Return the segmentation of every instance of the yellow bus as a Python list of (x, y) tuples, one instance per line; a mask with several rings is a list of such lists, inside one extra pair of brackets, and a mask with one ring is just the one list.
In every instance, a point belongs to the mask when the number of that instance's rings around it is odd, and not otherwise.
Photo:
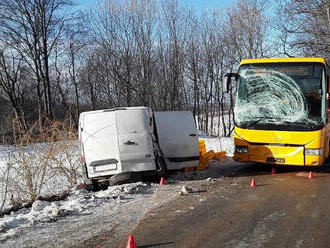
[(330, 154), (329, 148), (330, 128), (328, 103), (330, 87), (329, 74), (330, 68), (324, 58), (273, 58), (269, 59), (250, 59), (242, 60), (239, 67), (238, 73), (229, 73), (226, 86), (230, 87), (232, 77), (236, 78), (236, 95), (234, 113), (234, 120), (235, 124), (234, 135), (235, 150), (234, 159), (240, 162), (257, 162), (281, 165), (312, 166), (322, 166)]

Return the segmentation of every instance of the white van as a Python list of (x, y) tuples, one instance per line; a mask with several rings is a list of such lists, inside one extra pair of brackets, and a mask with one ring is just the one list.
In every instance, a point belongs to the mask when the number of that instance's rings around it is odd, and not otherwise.
[(144, 174), (150, 172), (163, 172), (167, 169), (180, 169), (186, 167), (193, 167), (198, 165), (199, 157), (199, 153), (196, 127), (191, 112), (186, 111), (160, 112), (153, 113), (151, 109), (146, 107), (129, 107), (85, 112), (81, 113), (79, 121), (79, 139), (84, 181), (91, 188), (99, 182), (106, 181), (113, 175), (132, 175), (127, 172), (137, 175)]

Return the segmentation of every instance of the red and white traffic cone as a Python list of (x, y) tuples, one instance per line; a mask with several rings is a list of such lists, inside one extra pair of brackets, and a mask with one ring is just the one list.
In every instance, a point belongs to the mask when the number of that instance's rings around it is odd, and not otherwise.
[(165, 181), (164, 177), (161, 177), (160, 183), (158, 184), (162, 185), (165, 185)]
[(133, 235), (129, 235), (127, 243), (126, 248), (137, 248), (137, 246), (135, 242), (134, 237)]
[(276, 171), (274, 167), (273, 166), (271, 173), (273, 175), (277, 174), (276, 173)]
[(308, 177), (309, 179), (313, 179), (314, 177), (313, 173), (311, 172), (310, 172)]
[(256, 187), (256, 181), (254, 177), (251, 182), (251, 186), (250, 184), (251, 187)]

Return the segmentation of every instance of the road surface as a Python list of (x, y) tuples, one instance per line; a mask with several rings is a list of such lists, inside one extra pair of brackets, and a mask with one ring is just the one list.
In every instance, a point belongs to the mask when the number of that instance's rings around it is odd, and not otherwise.
[[(216, 174), (218, 178), (215, 182), (203, 180), (192, 180), (189, 185), (196, 191), (184, 196), (178, 196), (163, 206), (155, 208), (147, 214), (131, 232), (134, 236), (139, 248), (156, 247), (187, 247), (191, 248), (212, 247), (324, 247), (330, 247), (330, 172), (329, 168), (314, 171), (314, 179), (308, 179), (308, 171), (301, 170), (296, 168), (285, 169), (277, 169), (276, 175), (270, 175), (271, 168), (252, 164), (240, 164), (232, 162), (216, 166)], [(111, 243), (95, 239), (95, 243), (102, 247), (125, 247), (126, 236), (119, 243)], [(250, 187), (251, 178), (256, 178), (257, 188)]]

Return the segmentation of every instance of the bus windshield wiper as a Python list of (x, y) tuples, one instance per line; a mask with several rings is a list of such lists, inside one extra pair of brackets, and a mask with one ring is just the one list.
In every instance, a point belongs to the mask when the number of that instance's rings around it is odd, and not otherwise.
[(274, 117), (264, 116), (266, 117), (256, 117), (258, 118), (254, 121), (250, 123), (245, 127), (248, 128), (249, 128), (263, 120), (267, 120), (274, 121), (280, 120), (278, 118)]
[(301, 125), (305, 125), (313, 127), (317, 126), (319, 124), (315, 123), (306, 121), (305, 122), (301, 121), (295, 121), (291, 122), (289, 121), (284, 121), (282, 122), (286, 124), (290, 124), (295, 125), (293, 124)]

